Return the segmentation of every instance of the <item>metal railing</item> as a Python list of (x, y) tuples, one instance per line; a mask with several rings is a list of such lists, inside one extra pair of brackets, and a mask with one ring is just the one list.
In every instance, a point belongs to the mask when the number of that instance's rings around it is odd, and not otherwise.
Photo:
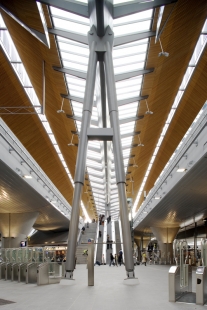
[(207, 107), (206, 105), (199, 119), (192, 127), (191, 132), (183, 141), (183, 144), (175, 154), (174, 158), (170, 161), (168, 166), (160, 177), (156, 184), (150, 191), (145, 200), (142, 204), (138, 211), (133, 220), (134, 222), (134, 228), (140, 224), (142, 219), (138, 222), (140, 223), (135, 223), (139, 218), (141, 214), (143, 218), (145, 217), (142, 213), (142, 212), (151, 200), (155, 196), (157, 192), (161, 187), (167, 178), (172, 172), (173, 170), (178, 164), (181, 159), (186, 153), (196, 139), (206, 126), (207, 120)]

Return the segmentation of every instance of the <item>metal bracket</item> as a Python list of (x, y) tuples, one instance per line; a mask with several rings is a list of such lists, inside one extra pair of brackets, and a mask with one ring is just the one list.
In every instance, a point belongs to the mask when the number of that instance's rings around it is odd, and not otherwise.
[(90, 49), (92, 42), (94, 42), (95, 40), (96, 44), (95, 51), (100, 53), (101, 52), (106, 52), (106, 43), (109, 43), (112, 51), (114, 39), (114, 34), (109, 25), (108, 27), (107, 27), (105, 35), (102, 37), (98, 37), (96, 31), (95, 26), (93, 25), (88, 33), (88, 37), (89, 47)]

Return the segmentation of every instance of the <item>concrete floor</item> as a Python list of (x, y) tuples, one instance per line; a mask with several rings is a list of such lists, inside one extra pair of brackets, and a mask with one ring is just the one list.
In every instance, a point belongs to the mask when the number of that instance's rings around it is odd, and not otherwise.
[[(34, 284), (27, 284), (8, 281), (0, 280), (0, 299), (9, 300), (15, 302), (14, 304), (0, 305), (0, 309), (19, 310), (35, 310), (39, 309), (46, 310), (109, 310), (128, 310), (134, 309), (147, 310), (186, 309), (190, 310), (199, 309), (206, 309), (206, 307), (179, 303), (172, 303), (168, 302), (168, 274), (169, 266), (158, 266), (154, 265), (140, 266), (135, 266), (135, 272), (138, 279), (133, 286), (130, 281), (124, 280), (125, 276), (125, 270), (124, 266), (118, 267), (100, 266), (95, 266), (95, 287), (87, 287), (87, 270), (85, 265), (77, 265), (74, 275), (75, 281), (61, 280), (61, 284), (38, 286)], [(195, 285), (192, 290), (195, 291)]]

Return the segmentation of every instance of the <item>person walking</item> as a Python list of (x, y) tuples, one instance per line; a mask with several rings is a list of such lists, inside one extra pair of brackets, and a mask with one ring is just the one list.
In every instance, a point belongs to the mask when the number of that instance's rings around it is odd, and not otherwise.
[(112, 263), (113, 265), (114, 257), (112, 253), (110, 253), (110, 262), (109, 266), (111, 266)]

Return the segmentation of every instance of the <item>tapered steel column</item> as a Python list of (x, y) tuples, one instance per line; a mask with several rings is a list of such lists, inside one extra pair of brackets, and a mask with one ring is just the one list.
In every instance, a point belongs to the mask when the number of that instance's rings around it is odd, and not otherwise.
[(69, 232), (67, 253), (66, 266), (66, 278), (72, 279), (73, 275), (73, 271), (75, 266), (75, 256), (77, 240), (78, 227), (80, 208), (82, 188), (83, 188), (85, 177), (85, 172), (87, 151), (88, 141), (87, 134), (87, 130), (90, 126), (94, 97), (95, 80), (96, 74), (97, 58), (97, 54), (95, 51), (96, 42), (93, 41), (90, 45), (90, 53), (88, 67), (84, 99), (83, 108), (83, 112), (81, 129), (80, 136), (77, 159), (76, 163), (75, 180), (75, 185), (73, 198), (72, 211), (71, 215)]
[(109, 109), (110, 119), (114, 134), (113, 139), (113, 147), (116, 178), (119, 196), (120, 210), (120, 215), (122, 227), (123, 240), (125, 261), (125, 268), (129, 276), (134, 276), (133, 269), (134, 271), (134, 266), (132, 254), (132, 248), (130, 227), (129, 223), (128, 214), (128, 209), (126, 193), (125, 177), (123, 157), (121, 143), (121, 139), (119, 123), (117, 98), (116, 93), (114, 73), (113, 67), (112, 52), (112, 48), (109, 42), (105, 43), (106, 50), (104, 58), (106, 77), (107, 90)]

